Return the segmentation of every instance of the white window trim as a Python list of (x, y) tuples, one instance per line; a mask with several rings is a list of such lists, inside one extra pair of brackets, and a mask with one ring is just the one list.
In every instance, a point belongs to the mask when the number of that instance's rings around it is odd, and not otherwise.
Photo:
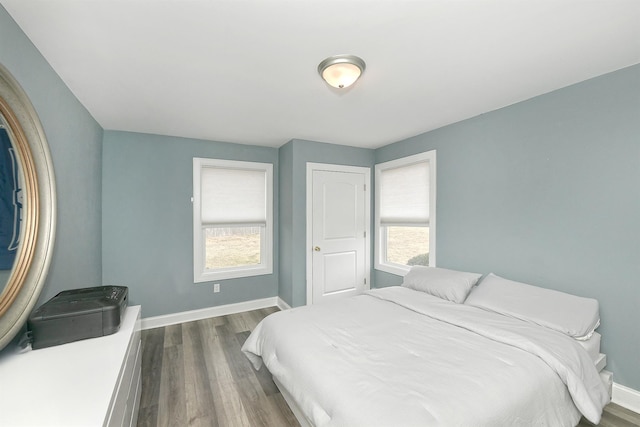
[[(273, 165), (269, 163), (239, 161), (204, 158), (193, 158), (193, 229), (194, 283), (207, 282), (228, 279), (273, 274)], [(205, 245), (203, 229), (201, 218), (201, 171), (203, 167), (215, 167), (233, 169), (251, 169), (265, 171), (267, 180), (266, 203), (266, 223), (263, 235), (261, 239), (261, 265), (247, 266), (219, 269), (210, 272), (205, 269)]]
[(429, 151), (378, 164), (375, 165), (375, 233), (376, 239), (374, 251), (374, 269), (402, 276), (406, 275), (411, 267), (393, 263), (384, 262), (386, 249), (384, 243), (387, 239), (382, 235), (383, 229), (380, 224), (380, 185), (379, 185), (381, 173), (385, 170), (406, 166), (420, 162), (429, 161), (430, 188), (429, 203), (429, 265), (436, 266), (436, 252), (435, 247), (436, 235), (436, 150)]

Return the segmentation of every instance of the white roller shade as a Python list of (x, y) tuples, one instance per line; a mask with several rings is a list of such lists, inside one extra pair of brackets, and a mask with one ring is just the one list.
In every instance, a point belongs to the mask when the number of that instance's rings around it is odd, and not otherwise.
[(387, 226), (397, 225), (412, 226), (429, 226), (429, 161), (391, 169), (382, 170), (380, 176), (380, 224)]
[(203, 167), (201, 173), (201, 222), (205, 225), (223, 224), (227, 225), (240, 224), (265, 224), (267, 220), (266, 211), (266, 174), (264, 170), (237, 169), (230, 169), (214, 167)]

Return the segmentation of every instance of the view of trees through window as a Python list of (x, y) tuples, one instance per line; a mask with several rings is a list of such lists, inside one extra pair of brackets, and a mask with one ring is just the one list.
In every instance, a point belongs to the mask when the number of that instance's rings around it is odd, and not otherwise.
[(429, 266), (429, 227), (390, 226), (386, 227), (387, 235), (387, 262), (403, 265), (420, 265)]
[[(206, 269), (212, 269), (256, 265), (260, 265), (260, 227), (210, 227), (205, 230), (206, 242)], [(387, 231), (387, 261), (398, 265), (429, 265), (429, 227), (416, 227), (388, 226)]]
[(225, 268), (243, 266), (258, 265), (262, 262), (260, 256), (261, 232), (261, 227), (208, 227), (205, 231), (205, 243), (206, 259), (205, 268), (210, 269)]

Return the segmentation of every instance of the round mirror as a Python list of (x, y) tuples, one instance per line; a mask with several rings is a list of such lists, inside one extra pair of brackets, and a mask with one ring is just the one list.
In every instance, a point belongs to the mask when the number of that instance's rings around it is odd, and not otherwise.
[(31, 103), (23, 90), (6, 68), (0, 65), (0, 349), (10, 342), (21, 329), (37, 301), (47, 274), (54, 242), (55, 230), (55, 183), (52, 163), (46, 138), (38, 117)]

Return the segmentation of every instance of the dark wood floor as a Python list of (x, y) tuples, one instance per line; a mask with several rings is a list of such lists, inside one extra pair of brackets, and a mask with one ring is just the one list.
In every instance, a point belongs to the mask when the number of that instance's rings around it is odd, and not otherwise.
[(142, 390), (138, 426), (230, 426), (295, 426), (299, 425), (273, 382), (269, 373), (264, 368), (256, 372), (239, 349), (260, 320), (279, 309), (271, 308), (147, 330), (142, 332)]
[[(601, 421), (597, 426), (604, 427), (640, 427), (640, 415), (618, 405), (611, 403), (605, 409)], [(594, 425), (583, 418), (577, 427), (593, 427)]]
[[(299, 426), (289, 408), (266, 370), (255, 371), (240, 350), (249, 333), (262, 318), (279, 309), (269, 308), (142, 331), (142, 390), (138, 427), (166, 426), (273, 427)], [(640, 415), (611, 403), (606, 409), (599, 427), (623, 427), (640, 426)], [(592, 423), (582, 420), (578, 427), (593, 427)]]

